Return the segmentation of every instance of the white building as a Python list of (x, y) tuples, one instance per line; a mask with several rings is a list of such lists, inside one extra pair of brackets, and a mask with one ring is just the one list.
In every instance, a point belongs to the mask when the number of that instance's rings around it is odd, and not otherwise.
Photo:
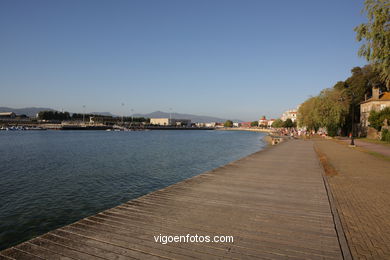
[(0, 112), (0, 118), (5, 119), (12, 119), (16, 117), (16, 114), (13, 112)]
[(371, 111), (373, 110), (378, 112), (382, 110), (387, 107), (390, 107), (390, 92), (380, 92), (379, 88), (373, 87), (372, 90), (372, 96), (369, 98), (365, 97), (364, 101), (360, 103), (360, 112), (361, 110), (360, 117), (361, 125), (364, 129), (366, 131), (369, 124), (368, 119)]
[(297, 119), (297, 116), (298, 108), (296, 109), (292, 109), (285, 111), (282, 115), (281, 120), (286, 121), (287, 119), (291, 119), (294, 123)]
[(208, 122), (210, 123), (205, 123), (205, 127), (216, 127), (216, 122)]
[(269, 121), (268, 119), (267, 125), (268, 127), (272, 127), (272, 125), (275, 120), (276, 119), (270, 119)]
[(258, 126), (263, 126), (261, 127), (267, 126), (268, 122), (268, 121), (265, 116), (262, 116), (262, 118), (258, 120)]
[(191, 120), (185, 119), (179, 119), (161, 118), (151, 118), (150, 120), (150, 124), (154, 125), (165, 126), (185, 126), (190, 127), (191, 125)]

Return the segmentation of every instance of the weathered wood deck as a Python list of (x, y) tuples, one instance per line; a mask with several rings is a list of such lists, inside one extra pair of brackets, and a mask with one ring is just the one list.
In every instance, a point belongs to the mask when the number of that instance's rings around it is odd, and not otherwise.
[[(317, 159), (311, 141), (290, 141), (257, 153), (225, 166), (144, 196), (98, 214), (81, 220), (0, 252), (0, 258), (11, 259), (154, 259), (304, 259), (343, 259), (326, 191), (322, 177), (322, 169)], [(234, 243), (171, 243), (164, 245), (154, 242), (154, 236), (165, 235), (227, 235), (234, 236)]]

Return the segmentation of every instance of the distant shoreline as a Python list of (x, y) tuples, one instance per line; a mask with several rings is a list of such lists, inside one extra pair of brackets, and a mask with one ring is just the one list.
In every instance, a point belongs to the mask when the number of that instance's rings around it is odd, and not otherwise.
[(217, 128), (214, 130), (231, 131), (246, 131), (259, 132), (270, 133), (274, 132), (274, 131), (270, 129), (258, 128), (248, 128), (239, 127), (235, 128)]

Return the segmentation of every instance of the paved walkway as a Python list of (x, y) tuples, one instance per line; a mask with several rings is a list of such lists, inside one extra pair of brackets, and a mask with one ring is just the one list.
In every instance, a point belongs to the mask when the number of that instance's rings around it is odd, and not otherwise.
[(315, 145), (327, 158), (328, 162), (335, 171), (335, 175), (327, 177), (336, 202), (336, 206), (354, 259), (390, 259), (390, 162), (385, 160), (332, 141), (317, 141)]
[[(322, 175), (323, 171), (318, 161), (311, 141), (293, 140), (254, 154), (225, 166), (144, 196), (75, 223), (58, 229), (4, 251), (0, 252), (0, 258), (31, 259), (173, 259), (343, 259)], [(172, 243), (165, 245), (155, 242), (153, 236), (166, 235), (228, 235), (234, 237), (234, 243)]]
[[(363, 148), (368, 151), (372, 151), (383, 155), (385, 156), (389, 156), (390, 158), (390, 146), (385, 145), (381, 144), (372, 143), (364, 141), (357, 139), (355, 139), (354, 142), (357, 146)], [(349, 139), (339, 139), (342, 141), (349, 144), (352, 141)]]

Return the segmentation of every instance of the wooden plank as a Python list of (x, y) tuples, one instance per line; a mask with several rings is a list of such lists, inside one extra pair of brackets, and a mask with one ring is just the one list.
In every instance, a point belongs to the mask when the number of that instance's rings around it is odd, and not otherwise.
[(1, 255), (12, 259), (23, 260), (40, 260), (44, 258), (41, 258), (32, 254), (33, 253), (27, 253), (16, 248), (12, 247), (1, 252)]
[[(57, 259), (61, 256), (79, 259), (257, 259), (342, 259), (340, 247), (327, 194), (322, 177), (323, 171), (318, 162), (311, 142), (301, 141), (291, 141), (252, 155), (214, 170), (146, 195), (72, 224), (53, 231), (10, 249), (1, 252), (6, 258), (18, 255), (26, 257), (27, 252), (36, 257)], [(234, 243), (169, 243), (165, 245), (155, 242), (153, 236), (164, 235), (228, 235), (234, 237)]]

